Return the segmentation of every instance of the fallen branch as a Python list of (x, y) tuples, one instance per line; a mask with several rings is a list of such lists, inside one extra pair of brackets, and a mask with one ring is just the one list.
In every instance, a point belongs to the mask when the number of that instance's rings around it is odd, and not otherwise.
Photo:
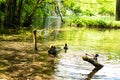
[(99, 63), (98, 62), (93, 60), (93, 59), (86, 56), (82, 57), (84, 61), (86, 61), (90, 63), (94, 66), (96, 67), (92, 70), (93, 71), (89, 73), (87, 78), (84, 80), (90, 80), (95, 74), (97, 72), (103, 67), (103, 65)]

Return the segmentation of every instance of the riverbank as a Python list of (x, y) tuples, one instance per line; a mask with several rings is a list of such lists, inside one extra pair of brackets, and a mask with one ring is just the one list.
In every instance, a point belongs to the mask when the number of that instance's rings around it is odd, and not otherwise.
[(38, 43), (39, 50), (38, 51), (36, 54), (34, 54), (33, 45), (31, 42), (23, 42), (7, 41), (1, 41), (0, 44), (0, 79), (13, 80), (28, 80), (26, 79), (34, 80), (32, 79), (37, 80), (53, 80), (54, 78), (53, 79), (54, 69), (54, 65), (51, 59), (48, 60), (47, 50), (48, 48), (48, 46), (49, 45), (45, 44)]

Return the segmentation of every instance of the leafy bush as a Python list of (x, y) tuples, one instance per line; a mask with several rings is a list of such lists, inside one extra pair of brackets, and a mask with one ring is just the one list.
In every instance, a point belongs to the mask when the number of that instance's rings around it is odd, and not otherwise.
[(85, 25), (85, 21), (82, 19), (75, 19), (74, 21), (73, 19), (73, 24), (74, 22), (77, 26), (78, 27), (86, 26)]
[(76, 18), (73, 20), (73, 24), (76, 24), (77, 27), (82, 27), (95, 28), (120, 28), (120, 24), (119, 21), (117, 21), (107, 18), (109, 19), (103, 19), (105, 18), (101, 19), (103, 18), (91, 17), (79, 17), (81, 18)]

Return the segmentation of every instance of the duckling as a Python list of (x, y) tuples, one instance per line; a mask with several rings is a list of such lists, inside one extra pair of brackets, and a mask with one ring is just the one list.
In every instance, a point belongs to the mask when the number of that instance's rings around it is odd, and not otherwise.
[(68, 47), (67, 43), (65, 43), (64, 47), (65, 53), (67, 53)]
[(55, 58), (57, 55), (56, 47), (55, 46), (51, 46), (49, 50), (48, 51), (48, 55), (50, 55), (50, 54), (54, 56)]
[(92, 55), (94, 54), (91, 55), (86, 53), (86, 55), (85, 53), (86, 57), (90, 56), (88, 57), (92, 59), (96, 62), (99, 61), (97, 59), (99, 55), (98, 54)]
[(93, 60), (97, 62), (97, 57), (100, 55), (96, 54), (95, 54)]

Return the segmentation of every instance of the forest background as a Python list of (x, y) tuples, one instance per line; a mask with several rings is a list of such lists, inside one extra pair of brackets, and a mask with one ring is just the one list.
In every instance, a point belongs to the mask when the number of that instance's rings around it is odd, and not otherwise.
[[(46, 27), (46, 23), (49, 17), (54, 16), (60, 16), (61, 18), (62, 24), (69, 23), (69, 25), (75, 24), (77, 27), (85, 26), (94, 27), (108, 28), (112, 27), (119, 28), (120, 23), (114, 20), (120, 20), (119, 15), (120, 10), (119, 5), (120, 1), (119, 0), (115, 1), (117, 0), (0, 0), (0, 26), (1, 24), (0, 31), (1, 33), (5, 33), (9, 31), (6, 29), (13, 29), (18, 30), (24, 27), (25, 29), (25, 27), (30, 29), (31, 28), (36, 28), (36, 27), (41, 29)], [(68, 18), (65, 18), (66, 17)]]

